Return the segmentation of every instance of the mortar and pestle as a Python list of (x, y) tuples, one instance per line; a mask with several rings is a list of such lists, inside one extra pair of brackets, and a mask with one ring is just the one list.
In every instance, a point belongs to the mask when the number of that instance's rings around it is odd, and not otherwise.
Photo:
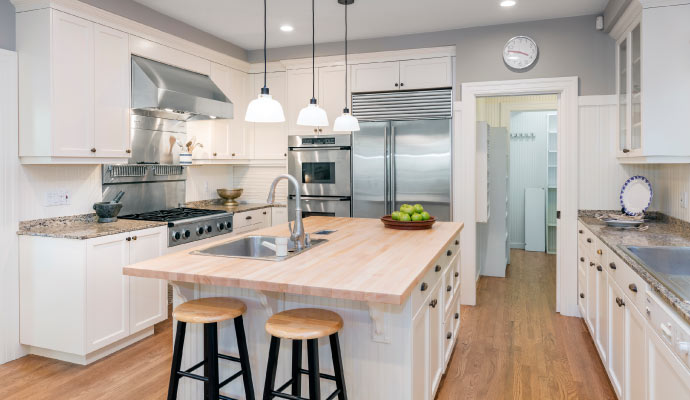
[(94, 203), (93, 208), (95, 210), (98, 217), (98, 223), (104, 223), (113, 222), (117, 221), (117, 216), (121, 209), (123, 204), (119, 203), (125, 193), (124, 191), (120, 191), (111, 201), (107, 202), (100, 202)]

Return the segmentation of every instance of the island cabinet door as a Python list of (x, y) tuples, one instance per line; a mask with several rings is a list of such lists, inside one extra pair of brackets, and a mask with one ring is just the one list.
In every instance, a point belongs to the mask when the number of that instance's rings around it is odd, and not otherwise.
[[(158, 279), (129, 277), (129, 314), (130, 334), (135, 333), (167, 318), (167, 281)], [(130, 246), (129, 263), (131, 264), (158, 257), (162, 254), (166, 238), (165, 231), (159, 228), (142, 231), (132, 232), (130, 238)]]
[[(429, 319), (431, 307), (424, 303), (413, 319), (412, 330), (412, 383), (411, 400), (429, 400), (430, 387), (429, 374)], [(430, 301), (428, 297), (426, 301)]]
[(130, 234), (123, 234), (111, 235), (87, 240), (86, 305), (86, 334), (87, 342), (86, 347), (87, 353), (103, 347), (129, 335), (129, 319), (128, 315), (129, 303), (129, 277), (122, 274), (122, 268), (129, 263), (129, 243), (126, 239)]
[(431, 392), (428, 397), (433, 399), (443, 374), (444, 361), (443, 351), (445, 339), (445, 335), (443, 327), (444, 319), (444, 308), (442, 305), (442, 301), (444, 293), (444, 289), (442, 280), (440, 280), (431, 293), (429, 324), (429, 369), (431, 384)]

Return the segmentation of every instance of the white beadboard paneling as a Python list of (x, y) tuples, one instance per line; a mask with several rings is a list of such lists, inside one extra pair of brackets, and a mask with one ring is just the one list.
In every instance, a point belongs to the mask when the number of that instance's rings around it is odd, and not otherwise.
[(690, 208), (682, 208), (680, 202), (681, 194), (690, 192), (690, 165), (684, 164), (673, 164), (669, 165), (659, 165), (656, 178), (653, 182), (655, 200), (653, 203), (664, 213), (675, 218), (690, 222)]
[(0, 146), (0, 189), (0, 240), (3, 244), (3, 249), (0, 253), (0, 364), (13, 360), (26, 354), (19, 342), (19, 288), (18, 243), (17, 235), (19, 208), (20, 201), (19, 197), (20, 191), (19, 179), (20, 164), (17, 156), (18, 152), (17, 101), (17, 56), (15, 52), (0, 50), (0, 135), (3, 139), (3, 146)]
[[(240, 201), (254, 203), (265, 203), (271, 183), (276, 176), (287, 173), (287, 167), (271, 167), (249, 166), (235, 166), (233, 175), (235, 187), (244, 189)], [(287, 181), (282, 181), (276, 189), (276, 202), (282, 203), (286, 203), (287, 199)]]
[(197, 165), (187, 169), (188, 173), (186, 185), (186, 202), (218, 198), (217, 189), (222, 188), (233, 188), (233, 166), (225, 165)]

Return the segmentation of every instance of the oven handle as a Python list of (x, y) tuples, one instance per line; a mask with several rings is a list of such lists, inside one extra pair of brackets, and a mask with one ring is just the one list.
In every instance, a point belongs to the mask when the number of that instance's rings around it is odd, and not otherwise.
[(351, 147), (347, 146), (339, 146), (337, 147), (289, 147), (288, 150), (291, 151), (310, 151), (329, 150), (351, 150)]
[[(304, 195), (300, 197), (302, 201), (307, 201), (311, 200), (316, 201), (351, 201), (351, 197), (305, 197)], [(294, 195), (290, 195), (289, 198), (290, 199), (294, 200), (295, 199)]]

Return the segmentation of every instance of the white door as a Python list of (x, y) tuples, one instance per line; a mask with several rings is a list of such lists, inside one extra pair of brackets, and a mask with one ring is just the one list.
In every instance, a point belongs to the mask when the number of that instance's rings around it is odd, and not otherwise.
[[(197, 126), (204, 126), (208, 128), (209, 132), (208, 138), (203, 135), (197, 135), (197, 140), (201, 141), (202, 145), (207, 147), (201, 152), (209, 157), (207, 158), (223, 160), (231, 159), (231, 132), (234, 120), (212, 120), (199, 123), (195, 122), (193, 124)], [(232, 93), (231, 84), (231, 69), (225, 66), (211, 62), (210, 71), (210, 78), (226, 96), (230, 97)], [(237, 118), (236, 112), (233, 118)], [(242, 115), (242, 122), (245, 116)], [(208, 143), (203, 142), (204, 138)]]
[(129, 264), (129, 243), (126, 239), (129, 234), (117, 234), (87, 240), (86, 269), (86, 321), (87, 353), (96, 350), (125, 337), (129, 335), (129, 277), (122, 274), (122, 268)]
[(430, 310), (429, 319), (429, 375), (431, 383), (431, 391), (428, 398), (433, 399), (441, 379), (443, 371), (444, 363), (443, 346), (445, 338), (443, 326), (443, 312), (444, 308), (443, 303), (443, 294), (444, 288), (440, 280), (431, 293), (431, 303), (435, 302), (435, 306), (429, 305)]
[(452, 87), (452, 65), (450, 57), (442, 57), (436, 58), (400, 61), (400, 89), (406, 90), (417, 89), (443, 88)]
[[(609, 280), (608, 299), (608, 307), (610, 315), (609, 326), (610, 340), (608, 369), (612, 385), (619, 398), (624, 399), (626, 361), (625, 357), (626, 341), (626, 316), (625, 305), (622, 305), (625, 301), (623, 293), (613, 279)], [(628, 306), (632, 307), (632, 303)]]
[(412, 322), (412, 394), (411, 399), (416, 400), (428, 400), (431, 389), (429, 379), (429, 316), (431, 308), (423, 304), (421, 309), (414, 318)]
[[(129, 277), (129, 301), (130, 335), (166, 319), (168, 309), (167, 305), (168, 301), (167, 290), (168, 282), (164, 280), (135, 277)], [(132, 264), (161, 256), (162, 251), (166, 246), (166, 230), (159, 229), (131, 232), (129, 264)]]
[(670, 350), (664, 342), (658, 337), (656, 333), (650, 330), (647, 336), (648, 366), (648, 383), (649, 389), (648, 400), (690, 399), (690, 373), (681, 362)]
[[(286, 118), (288, 125), (289, 135), (311, 135), (318, 134), (318, 128), (314, 127), (297, 125), (297, 120), (300, 110), (308, 105), (312, 96), (312, 68), (306, 69), (296, 69), (288, 70), (287, 75), (287, 109)], [(318, 88), (318, 69), (316, 72), (316, 89), (314, 93), (317, 97), (317, 102), (319, 93)]]
[(389, 62), (358, 64), (351, 66), (351, 92), (355, 93), (359, 92), (391, 91), (399, 90), (400, 76), (399, 65), (398, 61)]
[[(253, 159), (274, 160), (287, 160), (287, 125), (284, 121), (283, 123), (254, 123), (253, 146)], [(267, 74), (267, 85), (273, 98), (279, 102), (284, 108), (287, 97), (286, 89), (287, 85), (285, 72), (273, 72)], [(253, 93), (259, 93), (264, 83), (263, 78), (263, 74), (258, 74), (254, 76)]]
[(228, 149), (226, 153), (230, 158), (237, 159), (250, 159), (250, 154), (249, 143), (252, 130), (252, 124), (245, 121), (245, 116), (249, 98), (253, 99), (258, 93), (251, 92), (250, 77), (247, 73), (233, 69), (229, 69), (229, 75), (230, 93), (228, 96), (233, 103), (234, 109), (233, 113), (234, 115), (233, 119), (226, 121), (228, 125), (229, 138)]
[(53, 37), (52, 42), (52, 122), (53, 155), (67, 157), (90, 157), (94, 155), (94, 90), (94, 23), (56, 10), (52, 10)]
[(646, 345), (646, 337), (645, 320), (629, 299), (626, 299), (625, 312), (626, 310), (626, 341), (625, 356), (626, 372), (625, 379), (626, 387), (625, 392), (627, 400), (643, 400), (647, 398), (646, 369), (647, 364), (645, 347)]
[(333, 132), (332, 128), (335, 121), (342, 113), (345, 107), (350, 108), (350, 92), (346, 91), (345, 82), (345, 66), (319, 67), (319, 104), (323, 107), (327, 114), (330, 125), (322, 128), (324, 133), (330, 134), (335, 133), (343, 134), (348, 132)]
[(128, 34), (95, 23), (94, 28), (94, 47), (95, 51), (94, 64), (94, 133), (95, 137), (94, 141), (97, 157), (129, 157), (130, 141), (129, 119), (130, 113), (130, 71), (131, 71)]

